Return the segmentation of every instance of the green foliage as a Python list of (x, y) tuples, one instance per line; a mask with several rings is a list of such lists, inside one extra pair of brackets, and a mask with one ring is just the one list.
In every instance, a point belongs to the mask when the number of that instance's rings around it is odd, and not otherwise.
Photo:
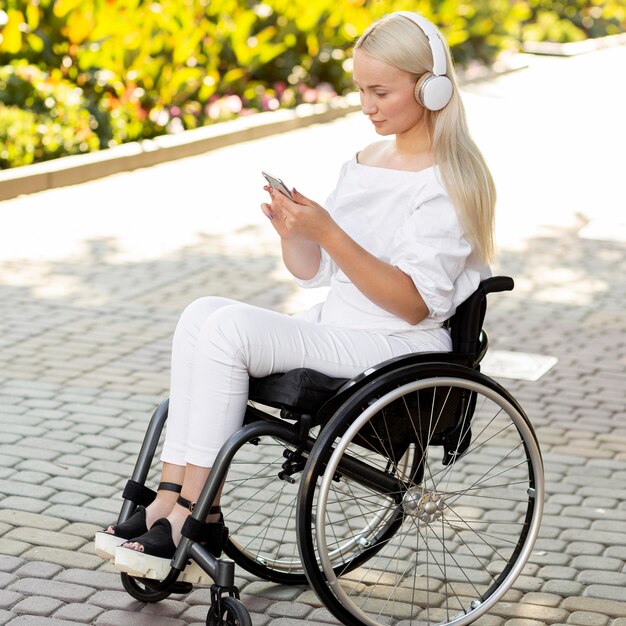
[(589, 37), (593, 38), (620, 33), (626, 29), (626, 0), (518, 0), (518, 4), (525, 17), (520, 26), (520, 38), (524, 41), (550, 41), (560, 43), (579, 41)]
[(32, 66), (22, 64), (0, 68), (0, 91), (2, 98), (0, 105), (0, 167), (24, 165), (65, 155), (89, 152), (100, 148), (100, 143), (94, 129), (96, 121), (87, 108), (80, 89), (60, 77), (57, 72), (49, 75)]
[[(456, 63), (462, 65), (478, 60), (489, 64), (502, 49), (518, 47), (520, 39), (553, 39), (564, 41), (614, 32), (626, 24), (626, 0), (411, 0), (268, 0), (5, 0), (0, 9), (0, 63), (12, 76), (5, 89), (0, 85), (1, 114), (0, 152), (9, 154), (25, 143), (7, 130), (9, 118), (28, 135), (34, 118), (38, 127), (64, 128), (43, 147), (41, 138), (30, 150), (20, 147), (19, 163), (44, 159), (61, 153), (96, 149), (191, 128), (261, 110), (327, 100), (353, 87), (346, 63), (353, 42), (369, 23), (386, 13), (402, 9), (417, 10), (438, 24), (450, 43)], [(44, 91), (55, 88), (55, 109), (46, 108)], [(1, 167), (18, 162), (4, 156)], [(21, 80), (16, 93), (10, 80)], [(29, 66), (33, 80), (23, 78)]]

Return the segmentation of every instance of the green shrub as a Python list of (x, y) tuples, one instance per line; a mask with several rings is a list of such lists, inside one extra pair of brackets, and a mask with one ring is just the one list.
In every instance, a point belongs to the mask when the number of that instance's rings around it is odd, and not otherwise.
[(626, 25), (626, 0), (414, 0), (409, 7), (405, 0), (7, 0), (0, 12), (0, 65), (38, 67), (46, 77), (39, 80), (41, 89), (57, 85), (66, 91), (56, 99), (68, 103), (68, 111), (44, 109), (31, 88), (23, 85), (15, 97), (0, 90), (0, 101), (7, 107), (19, 106), (37, 115), (50, 117), (45, 127), (70, 126), (48, 141), (50, 149), (35, 148), (35, 161), (68, 150), (96, 149), (165, 133), (173, 133), (257, 111), (329, 99), (353, 87), (346, 63), (354, 39), (375, 19), (390, 11), (412, 8), (438, 24), (450, 43), (457, 65), (478, 61), (489, 64), (502, 49), (518, 49), (520, 40), (554, 39), (564, 41), (615, 32)]
[(100, 143), (94, 129), (96, 121), (87, 108), (80, 89), (58, 76), (58, 72), (50, 75), (33, 66), (21, 64), (0, 68), (0, 91), (2, 98), (0, 105), (0, 166), (3, 168), (47, 160), (65, 155), (89, 152), (100, 148)]
[(582, 40), (589, 37), (593, 38), (620, 33), (626, 29), (626, 0), (521, 0), (519, 3), (521, 11), (525, 12), (525, 18), (520, 25), (520, 38), (524, 41), (551, 41), (559, 43), (564, 43)]

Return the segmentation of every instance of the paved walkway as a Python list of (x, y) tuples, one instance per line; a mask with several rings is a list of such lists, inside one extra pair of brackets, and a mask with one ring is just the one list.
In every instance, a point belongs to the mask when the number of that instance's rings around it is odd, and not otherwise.
[[(119, 491), (130, 473), (148, 417), (167, 392), (169, 343), (177, 316), (186, 303), (203, 294), (218, 294), (290, 312), (308, 305), (318, 294), (298, 291), (281, 267), (276, 239), (259, 210), (262, 167), (320, 200), (332, 186), (340, 163), (374, 136), (365, 119), (355, 114), (336, 122), (235, 146), (190, 159), (0, 203), (0, 363), (0, 625), (65, 626), (71, 624), (180, 626), (205, 623), (207, 589), (147, 606), (123, 592), (117, 575), (93, 554), (92, 533), (116, 517)], [(618, 48), (569, 59), (533, 58), (528, 69), (464, 88), (472, 130), (492, 165), (500, 191), (497, 272), (514, 275), (517, 285), (513, 294), (493, 295), (487, 324), (495, 348), (556, 356), (560, 362), (538, 382), (502, 381), (521, 402), (535, 424), (545, 454), (548, 498), (540, 539), (524, 573), (509, 596), (479, 623), (484, 625), (537, 626), (544, 624), (626, 626), (626, 237), (624, 175), (626, 84), (618, 79), (626, 65), (626, 49)], [(274, 586), (239, 571), (241, 587), (255, 624), (275, 626), (333, 621), (305, 588)]]

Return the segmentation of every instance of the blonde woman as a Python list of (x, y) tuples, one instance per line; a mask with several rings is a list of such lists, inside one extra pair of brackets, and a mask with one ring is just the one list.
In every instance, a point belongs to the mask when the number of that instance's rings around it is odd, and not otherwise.
[[(488, 263), (491, 256), (495, 194), (492, 179), (478, 149), (470, 138), (447, 46), (434, 26), (417, 14), (402, 12), (389, 15), (372, 25), (359, 39), (354, 50), (354, 81), (360, 93), (363, 112), (383, 139), (362, 149), (342, 167), (337, 185), (323, 207), (294, 189), (290, 196), (268, 185), (269, 201), (261, 206), (280, 238), (285, 266), (303, 286), (331, 285), (326, 301), (301, 315), (289, 316), (218, 297), (206, 297), (193, 302), (181, 316), (173, 340), (170, 408), (163, 452), (162, 487), (152, 505), (140, 510), (126, 522), (97, 534), (101, 552), (115, 558), (119, 569), (163, 571), (164, 576), (181, 536), (181, 527), (199, 495), (222, 443), (242, 424), (247, 400), (249, 376), (258, 377), (302, 367), (313, 368), (333, 377), (352, 377), (378, 362), (412, 352), (451, 350), (451, 339), (444, 323), (489, 274)], [(207, 545), (217, 556), (227, 536), (217, 501), (208, 519)]]

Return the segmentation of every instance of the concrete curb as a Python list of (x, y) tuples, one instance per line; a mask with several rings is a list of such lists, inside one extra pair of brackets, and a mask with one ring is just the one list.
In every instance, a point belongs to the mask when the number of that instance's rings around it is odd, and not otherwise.
[[(330, 104), (304, 104), (292, 109), (282, 109), (277, 111), (260, 113), (187, 131), (174, 135), (163, 135), (150, 140), (129, 143), (92, 153), (64, 157), (41, 163), (0, 171), (0, 201), (23, 195), (80, 183), (169, 161), (194, 156), (222, 147), (333, 120), (360, 109), (358, 94), (352, 93), (345, 97), (336, 98)], [(521, 55), (515, 55), (502, 61), (498, 61), (491, 67), (477, 66), (465, 71), (457, 70), (458, 80), (461, 85), (490, 79), (502, 74), (526, 68), (528, 64)]]
[(124, 144), (103, 151), (65, 157), (41, 163), (0, 171), (0, 201), (21, 195), (84, 182), (125, 171), (130, 171), (164, 162), (193, 156), (222, 147), (304, 127), (312, 124), (331, 121), (348, 113), (359, 110), (358, 98), (346, 97), (329, 104), (301, 105), (291, 110), (283, 110), (257, 114), (222, 123), (218, 123), (173, 135), (165, 135), (149, 140)]
[(580, 54), (584, 54), (619, 45), (626, 45), (626, 33), (620, 33), (620, 34), (574, 42), (565, 43), (547, 42), (525, 42), (523, 45), (523, 51), (530, 54), (546, 55), (551, 56), (572, 56)]

